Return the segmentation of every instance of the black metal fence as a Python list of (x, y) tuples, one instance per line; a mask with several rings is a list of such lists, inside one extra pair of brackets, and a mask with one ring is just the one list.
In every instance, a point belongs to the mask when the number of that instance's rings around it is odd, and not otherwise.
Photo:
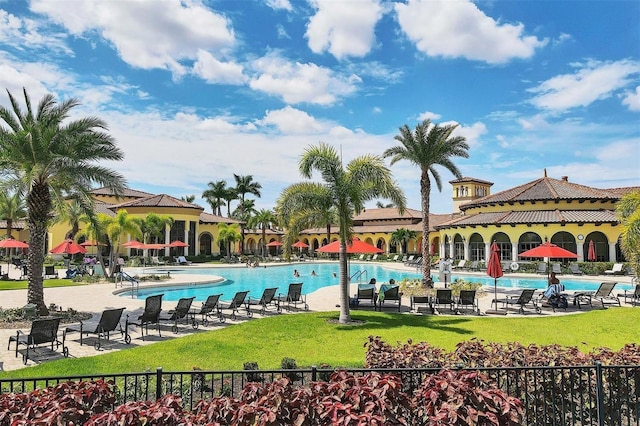
[[(574, 426), (593, 425), (640, 426), (640, 366), (604, 366), (597, 364), (592, 366), (556, 367), (484, 368), (468, 369), (482, 372), (501, 389), (511, 396), (519, 398), (525, 407), (524, 425)], [(0, 380), (1, 392), (24, 392), (56, 385), (65, 381), (111, 380), (116, 384), (118, 405), (130, 401), (155, 400), (167, 394), (174, 394), (182, 397), (185, 408), (192, 409), (199, 400), (220, 396), (238, 396), (247, 382), (269, 382), (284, 376), (289, 378), (296, 384), (303, 385), (317, 380), (327, 381), (334, 370), (313, 368), (307, 369), (281, 370), (203, 371), (166, 372), (159, 368), (155, 371), (130, 374), (108, 374), (88, 376), (73, 376), (27, 379)], [(372, 372), (394, 374), (402, 379), (405, 392), (411, 393), (418, 388), (426, 376), (437, 373), (439, 369), (347, 369), (351, 374), (362, 375)]]

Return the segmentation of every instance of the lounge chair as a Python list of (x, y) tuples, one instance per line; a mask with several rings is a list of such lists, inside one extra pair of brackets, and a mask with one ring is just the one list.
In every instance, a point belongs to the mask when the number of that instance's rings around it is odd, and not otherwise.
[(153, 266), (160, 266), (165, 265), (165, 262), (160, 260), (158, 256), (152, 256), (150, 259), (150, 264)]
[(558, 275), (562, 274), (562, 270), (561, 265), (560, 263), (553, 263), (551, 272), (556, 273), (554, 274)]
[(619, 293), (617, 294), (618, 298), (624, 298), (625, 303), (629, 303), (633, 306), (638, 305), (640, 305), (640, 284), (636, 284), (635, 289), (630, 291), (631, 290), (625, 290), (624, 293)]
[(516, 296), (510, 296), (506, 298), (500, 299), (495, 299), (491, 302), (496, 304), (496, 310), (498, 302), (502, 303), (504, 309), (508, 309), (510, 305), (518, 306), (519, 313), (524, 314), (524, 309), (527, 305), (531, 304), (537, 313), (541, 313), (541, 310), (533, 296), (535, 292), (535, 289), (523, 289), (520, 295)]
[(454, 307), (455, 303), (453, 298), (452, 289), (437, 289), (435, 298), (434, 307), (439, 310), (440, 306), (448, 306), (448, 309), (452, 312), (454, 312)]
[(379, 256), (378, 254), (374, 254), (369, 260), (373, 261), (377, 261), (377, 260)]
[(387, 285), (383, 284), (380, 289), (378, 296), (378, 305), (380, 312), (386, 303), (398, 303), (398, 311), (401, 311), (401, 303), (402, 293), (399, 292), (399, 285)]
[(466, 309), (471, 308), (472, 313), (479, 313), (479, 309), (478, 302), (476, 295), (476, 290), (461, 290), (456, 304), (457, 308), (457, 311), (459, 314), (461, 309)]
[(359, 261), (364, 261), (365, 257), (365, 255), (364, 254), (360, 254), (360, 256), (358, 258)]
[(88, 335), (93, 334), (97, 335), (98, 341), (93, 345), (97, 351), (101, 348), (101, 340), (104, 338), (109, 341), (110, 337), (110, 332), (115, 331), (117, 328), (123, 337), (126, 344), (130, 344), (131, 339), (126, 326), (123, 329), (121, 322), (122, 314), (125, 308), (119, 308), (117, 309), (111, 309), (103, 311), (99, 320), (96, 324), (81, 321), (79, 325), (75, 326), (73, 325), (67, 326), (64, 332), (66, 339), (66, 335), (72, 332), (80, 332), (80, 344), (82, 347), (84, 334)]
[(161, 337), (161, 333), (159, 321), (159, 317), (162, 309), (162, 303), (163, 293), (158, 295), (150, 296), (145, 299), (145, 308), (143, 314), (137, 318), (137, 323), (130, 322), (129, 324), (137, 326), (141, 328), (142, 339), (144, 340), (145, 333), (145, 329), (148, 336), (148, 328), (149, 324), (156, 324), (159, 336)]
[(277, 300), (281, 303), (287, 303), (287, 310), (290, 310), (292, 305), (297, 309), (297, 304), (303, 304), (305, 310), (309, 310), (309, 306), (306, 301), (306, 296), (302, 294), (302, 287), (303, 283), (290, 283), (287, 294), (278, 294)]
[(576, 263), (571, 263), (570, 262), (569, 267), (571, 274), (576, 275), (583, 275), (583, 271), (580, 269), (578, 264)]
[(48, 265), (44, 267), (44, 272), (43, 277), (44, 279), (53, 278), (58, 278), (58, 274), (56, 270), (54, 265)]
[(621, 306), (621, 302), (617, 296), (612, 295), (613, 290), (617, 283), (618, 282), (602, 282), (599, 287), (595, 292), (583, 292), (575, 293), (574, 295), (573, 304), (581, 308), (582, 304), (589, 304), (592, 308), (594, 299), (602, 304), (603, 309), (605, 309), (607, 304), (609, 304)]
[[(191, 262), (187, 260), (185, 256), (180, 256), (176, 258), (176, 263), (180, 265), (191, 265)], [(229, 262), (232, 263), (238, 263), (236, 262)]]
[(239, 309), (244, 305), (246, 310), (247, 316), (249, 319), (253, 315), (249, 307), (245, 305), (245, 300), (249, 291), (240, 291), (235, 294), (233, 298), (230, 302), (221, 302), (225, 304), (219, 304), (221, 311), (226, 309), (232, 311), (230, 316), (232, 320), (235, 320), (237, 317), (236, 313), (239, 313)]
[(191, 323), (192, 328), (196, 329), (198, 325), (195, 319), (195, 314), (190, 312), (192, 303), (195, 297), (191, 297), (187, 298), (180, 298), (174, 310), (168, 310), (168, 316), (164, 317), (159, 317), (159, 321), (164, 322), (172, 322), (173, 324), (171, 329), (174, 333), (178, 333), (178, 322), (183, 319), (185, 320), (185, 324)]
[(403, 263), (408, 266), (414, 261), (415, 255), (410, 255)]
[(541, 263), (538, 263), (536, 273), (539, 274), (547, 274), (548, 272), (548, 270), (547, 263), (543, 262), (539, 262)]
[(410, 266), (420, 266), (422, 263), (423, 258), (421, 257), (419, 257), (411, 261), (407, 262), (407, 265)]
[(624, 275), (623, 264), (621, 263), (615, 263), (612, 268), (612, 269), (603, 271), (608, 275)]
[(203, 324), (207, 325), (209, 318), (215, 315), (223, 324), (226, 320), (220, 309), (219, 300), (222, 295), (221, 294), (209, 295), (206, 300), (202, 305), (199, 311), (194, 312), (195, 315), (200, 315)]
[(365, 302), (376, 310), (377, 308), (377, 297), (376, 288), (375, 284), (358, 284), (358, 288), (357, 293), (355, 297), (357, 301), (357, 307), (364, 306)]
[(282, 312), (279, 303), (276, 297), (277, 287), (272, 288), (268, 288), (264, 290), (262, 296), (259, 298), (253, 298), (251, 297), (247, 298), (246, 303), (248, 310), (252, 306), (261, 306), (260, 312), (264, 316), (267, 310), (270, 305), (275, 307), (277, 313)]
[(11, 264), (17, 269), (23, 268), (22, 267), (26, 264), (19, 258), (15, 258), (15, 257), (11, 259)]
[(477, 271), (479, 268), (479, 261), (475, 260), (477, 261), (472, 261), (466, 268), (467, 271)]
[(457, 265), (452, 266), (452, 269), (464, 269), (466, 264), (466, 260), (464, 259), (463, 259), (459, 261)]
[(501, 268), (504, 274), (510, 272), (510, 266), (511, 262), (509, 261), (502, 261), (501, 264)]
[(395, 262), (399, 260), (399, 255), (397, 254), (393, 256), (391, 260), (391, 261)]
[(62, 346), (62, 353), (64, 357), (68, 357), (69, 353), (68, 348), (65, 346), (64, 333), (62, 341), (58, 340), (58, 333), (60, 318), (51, 318), (47, 319), (37, 319), (32, 322), (31, 329), (28, 334), (18, 330), (15, 336), (9, 336), (8, 351), (12, 342), (16, 342), (15, 356), (18, 356), (20, 345), (24, 345), (26, 349), (23, 355), (23, 363), (26, 365), (29, 358), (29, 352), (34, 349), (39, 345), (46, 344), (50, 344), (51, 350), (54, 351), (54, 344), (56, 345), (56, 349)]

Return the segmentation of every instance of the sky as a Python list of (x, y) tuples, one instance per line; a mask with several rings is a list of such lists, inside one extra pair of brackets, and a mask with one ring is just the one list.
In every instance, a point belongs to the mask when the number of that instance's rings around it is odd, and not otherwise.
[[(263, 186), (255, 207), (271, 209), (286, 186), (303, 181), (297, 165), (305, 149), (324, 141), (342, 154), (344, 164), (363, 154), (379, 155), (400, 143), (393, 139), (404, 124), (412, 128), (426, 118), (438, 124), (458, 124), (454, 135), (465, 137), (470, 147), (468, 159), (453, 159), (463, 175), (493, 182), (492, 194), (542, 177), (545, 169), (548, 176), (598, 188), (640, 186), (640, 1), (583, 1), (353, 0), (0, 0), (0, 105), (8, 106), (7, 90), (24, 104), (21, 90), (25, 87), (34, 105), (48, 92), (59, 100), (80, 99), (73, 118), (100, 116), (126, 157), (123, 161), (105, 164), (124, 175), (130, 188), (179, 198), (193, 194), (208, 213), (212, 208), (200, 197), (209, 182), (224, 180), (233, 187), (235, 174), (250, 175)], [(404, 161), (389, 165), (394, 178), (407, 196), (407, 207), (420, 210), (419, 167)], [(453, 207), (450, 180), (455, 178), (446, 168), (436, 167), (442, 182), (442, 192), (433, 185), (430, 210), (434, 213), (450, 213)]]

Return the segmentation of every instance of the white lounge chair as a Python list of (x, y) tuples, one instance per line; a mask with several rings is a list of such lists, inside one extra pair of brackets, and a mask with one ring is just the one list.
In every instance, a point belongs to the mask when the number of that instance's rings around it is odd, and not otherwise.
[(623, 275), (624, 273), (623, 268), (623, 264), (621, 263), (615, 263), (612, 268), (613, 269), (608, 270), (604, 270), (605, 274), (612, 275)]

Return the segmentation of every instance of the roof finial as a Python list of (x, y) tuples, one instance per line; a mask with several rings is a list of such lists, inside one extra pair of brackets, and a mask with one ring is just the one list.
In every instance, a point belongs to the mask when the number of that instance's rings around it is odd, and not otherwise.
[(548, 177), (547, 176), (547, 172), (545, 167), (544, 169), (544, 178)]

